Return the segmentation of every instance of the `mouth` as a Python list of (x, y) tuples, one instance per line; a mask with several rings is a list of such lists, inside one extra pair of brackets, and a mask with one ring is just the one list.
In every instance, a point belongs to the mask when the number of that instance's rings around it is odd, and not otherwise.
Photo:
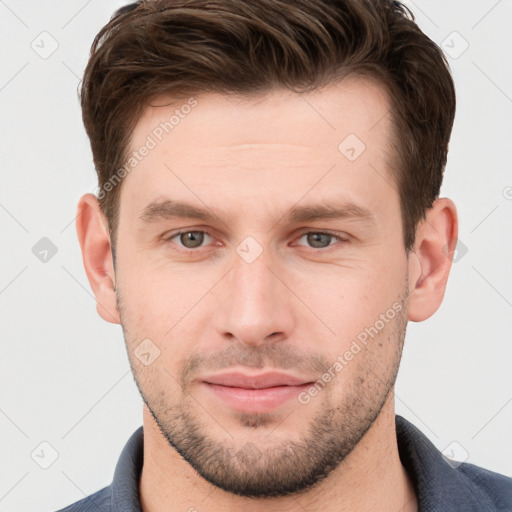
[(298, 395), (314, 382), (310, 380), (298, 378), (284, 373), (271, 372), (257, 375), (249, 375), (241, 373), (228, 373), (207, 377), (201, 382), (213, 395), (227, 406), (240, 412), (253, 413), (261, 413), (270, 412), (293, 399), (297, 399)]

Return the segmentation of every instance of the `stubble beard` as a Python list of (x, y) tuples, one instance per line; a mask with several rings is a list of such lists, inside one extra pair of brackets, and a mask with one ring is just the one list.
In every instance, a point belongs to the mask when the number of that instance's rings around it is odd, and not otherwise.
[[(322, 400), (321, 406), (312, 417), (306, 432), (302, 433), (298, 440), (289, 440), (279, 434), (279, 422), (273, 414), (238, 414), (239, 425), (247, 432), (269, 427), (272, 431), (263, 445), (257, 441), (241, 442), (227, 432), (223, 439), (210, 434), (213, 424), (218, 430), (218, 423), (190, 398), (175, 403), (162, 389), (158, 389), (139, 373), (137, 364), (129, 350), (129, 358), (136, 385), (157, 426), (169, 444), (206, 480), (220, 489), (239, 496), (257, 498), (267, 498), (301, 494), (317, 485), (342, 463), (376, 421), (395, 384), (401, 357), (407, 322), (408, 282), (400, 301), (402, 308), (394, 319), (390, 335), (382, 342), (395, 344), (392, 360), (384, 375), (380, 376), (373, 370), (373, 361), (369, 358), (354, 382), (344, 390), (342, 401), (334, 402), (330, 387), (326, 387), (315, 400)], [(298, 403), (288, 419), (292, 420), (294, 414), (304, 413), (303, 407), (309, 407)], [(127, 347), (133, 346), (126, 338), (125, 326), (122, 322)], [(121, 315), (122, 300), (118, 296), (118, 307)], [(203, 414), (202, 420), (197, 413)]]

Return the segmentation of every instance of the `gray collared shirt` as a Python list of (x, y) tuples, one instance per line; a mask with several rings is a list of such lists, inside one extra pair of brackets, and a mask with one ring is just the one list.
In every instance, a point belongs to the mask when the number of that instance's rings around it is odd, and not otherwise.
[[(485, 469), (468, 463), (450, 463), (423, 433), (403, 417), (396, 415), (396, 427), (399, 456), (414, 485), (418, 503), (418, 512), (512, 512), (512, 478)], [(120, 456), (111, 485), (57, 512), (142, 512), (139, 494), (139, 480), (143, 464), (143, 428), (139, 427), (129, 439)]]

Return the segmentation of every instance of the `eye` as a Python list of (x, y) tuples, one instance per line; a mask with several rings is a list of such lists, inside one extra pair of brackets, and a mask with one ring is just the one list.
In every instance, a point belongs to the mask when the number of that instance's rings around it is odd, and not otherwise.
[(194, 249), (200, 247), (205, 240), (205, 237), (210, 237), (210, 235), (204, 231), (184, 231), (173, 234), (165, 239), (168, 241), (173, 241), (174, 239), (178, 240), (177, 244), (186, 249)]
[[(184, 249), (194, 250), (203, 247), (208, 238), (212, 239), (212, 237), (208, 232), (200, 230), (192, 230), (188, 231), (181, 231), (165, 237), (165, 242), (171, 242), (176, 244)], [(337, 234), (327, 231), (310, 231), (300, 236), (299, 240), (306, 239), (307, 244), (313, 249), (325, 249), (338, 243), (348, 242), (348, 238), (345, 238)]]
[(307, 242), (312, 248), (317, 249), (321, 249), (326, 248), (334, 244), (330, 243), (334, 240), (336, 242), (348, 242), (348, 239), (340, 236), (336, 234), (329, 232), (309, 232), (304, 234), (298, 239), (300, 240), (305, 237)]

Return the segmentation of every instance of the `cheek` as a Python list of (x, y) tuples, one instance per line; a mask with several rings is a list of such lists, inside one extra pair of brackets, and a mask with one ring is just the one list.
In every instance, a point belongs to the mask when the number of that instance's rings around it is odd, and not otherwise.
[(119, 262), (119, 286), (124, 305), (125, 320), (138, 328), (146, 328), (160, 337), (169, 331), (181, 318), (185, 317), (194, 306), (209, 289), (207, 280), (196, 272), (184, 272), (177, 269), (167, 262), (158, 264), (148, 263), (148, 259), (132, 257)]
[(297, 294), (301, 294), (305, 303), (335, 332), (334, 337), (341, 341), (357, 335), (359, 331), (372, 325), (395, 304), (401, 301), (404, 287), (405, 267), (401, 269), (396, 266), (387, 266), (383, 264), (373, 265), (366, 264), (353, 268), (342, 268), (324, 269), (323, 273), (317, 272), (313, 275), (302, 275)]
[[(208, 327), (209, 315), (204, 315), (204, 308), (208, 301), (207, 294), (215, 282), (212, 275), (209, 280), (204, 274), (177, 272), (169, 266), (155, 268), (141, 262), (136, 265), (132, 262), (125, 261), (120, 269), (119, 289), (122, 300), (121, 316), (128, 350), (135, 365), (139, 366), (139, 375), (150, 387), (152, 382), (168, 383), (175, 391), (179, 391), (178, 380), (183, 364), (205, 332)], [(158, 357), (149, 367), (140, 366), (135, 354), (142, 351), (137, 347), (147, 338), (157, 347)]]

